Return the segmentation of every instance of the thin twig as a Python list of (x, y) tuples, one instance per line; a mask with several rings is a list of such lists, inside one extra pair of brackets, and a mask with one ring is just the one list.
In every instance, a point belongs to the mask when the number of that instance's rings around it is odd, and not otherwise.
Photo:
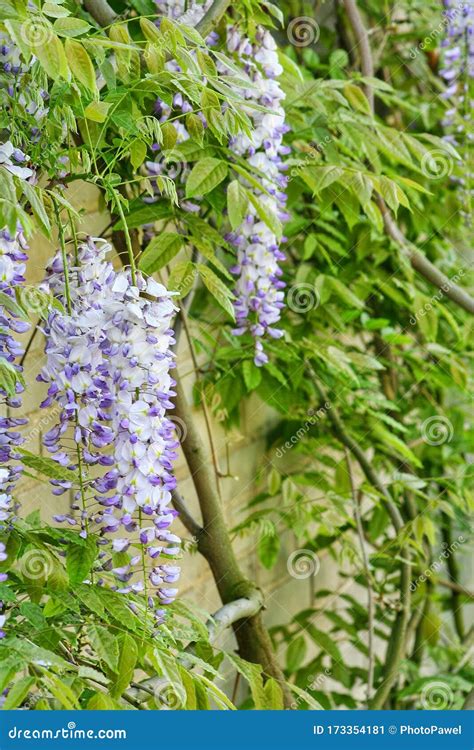
[(204, 529), (195, 520), (189, 511), (181, 495), (177, 489), (172, 491), (172, 499), (174, 508), (179, 512), (179, 518), (185, 527), (192, 535), (197, 540)]
[[(453, 282), (440, 271), (421, 253), (409, 242), (395, 222), (382, 196), (378, 195), (377, 200), (383, 219), (385, 231), (401, 248), (407, 252), (412, 267), (430, 283), (445, 293), (447, 297), (469, 313), (474, 314), (474, 299), (470, 294)], [(344, 5), (361, 55), (361, 68), (365, 75), (373, 76), (373, 61), (369, 37), (355, 0), (344, 0)], [(366, 84), (366, 93), (373, 113), (374, 101), (372, 88)]]
[[(410, 589), (411, 573), (411, 566), (409, 558), (409, 547), (404, 549), (404, 557), (401, 561), (400, 588), (400, 609), (392, 628), (392, 634), (386, 654), (382, 681), (370, 703), (369, 708), (373, 710), (382, 708), (398, 675), (398, 668), (405, 652), (406, 640), (406, 633), (410, 612), (411, 593)], [(334, 433), (339, 440), (351, 453), (359, 464), (367, 479), (380, 493), (397, 535), (402, 533), (404, 526), (404, 522), (400, 512), (390, 493), (367, 458), (361, 447), (349, 434), (346, 430), (337, 409), (334, 404), (327, 412), (328, 418), (332, 425)], [(324, 402), (328, 401), (328, 397), (311, 364), (307, 362), (307, 370), (321, 398)]]
[(368, 620), (367, 626), (368, 634), (368, 667), (367, 688), (366, 692), (368, 704), (372, 696), (372, 691), (374, 675), (375, 654), (374, 653), (374, 618), (375, 612), (373, 590), (371, 580), (371, 575), (360, 510), (360, 499), (361, 493), (358, 495), (354, 479), (349, 451), (345, 445), (344, 447), (345, 457), (352, 495), (354, 514), (361, 552), (362, 561), (367, 583), (367, 598)]

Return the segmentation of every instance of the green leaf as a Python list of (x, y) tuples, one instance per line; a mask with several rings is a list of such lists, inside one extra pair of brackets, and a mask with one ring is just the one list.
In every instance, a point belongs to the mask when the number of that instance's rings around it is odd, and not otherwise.
[(138, 657), (138, 648), (134, 639), (128, 633), (123, 633), (118, 637), (119, 649), (119, 658), (117, 672), (117, 678), (113, 684), (111, 691), (112, 697), (116, 698), (122, 695), (123, 691), (127, 688), (132, 680)]
[(139, 21), (142, 31), (147, 40), (152, 43), (156, 43), (161, 44), (163, 40), (163, 34), (159, 31), (157, 27), (153, 22), (146, 18), (141, 17)]
[(75, 586), (75, 594), (84, 605), (86, 607), (91, 611), (103, 618), (105, 614), (104, 605), (101, 600), (101, 596), (95, 589), (95, 588), (89, 585)]
[(39, 456), (23, 449), (20, 449), (22, 463), (29, 468), (33, 469), (45, 476), (52, 479), (57, 479), (74, 482), (77, 478), (77, 473), (64, 467), (55, 461), (46, 456)]
[(343, 91), (346, 98), (353, 108), (365, 114), (371, 114), (371, 109), (370, 104), (364, 92), (357, 86), (351, 83), (346, 83), (344, 86)]
[(11, 688), (2, 707), (5, 710), (10, 710), (16, 708), (21, 705), (27, 696), (31, 688), (35, 682), (35, 677), (25, 676), (16, 681)]
[(192, 242), (199, 251), (202, 256), (207, 260), (224, 276), (230, 281), (234, 282), (234, 279), (223, 264), (217, 257), (211, 243), (206, 239), (201, 239), (193, 235), (191, 239)]
[(246, 661), (233, 652), (225, 654), (237, 670), (248, 682), (256, 710), (266, 708), (266, 697), (263, 684), (262, 669), (260, 665), (254, 664)]
[(16, 392), (16, 384), (21, 381), (20, 375), (15, 368), (13, 364), (0, 357), (0, 387), (6, 392), (8, 396), (13, 397)]
[[(144, 161), (146, 157), (147, 151), (147, 145), (141, 140), (137, 139), (130, 144), (130, 160), (133, 167), (136, 170), (141, 166)], [(130, 225), (127, 221), (127, 224), (130, 228)]]
[(269, 11), (269, 13), (279, 21), (282, 27), (284, 26), (284, 15), (281, 9), (274, 4), (266, 0), (261, 4), (263, 4), (265, 8)]
[(278, 682), (273, 678), (269, 678), (264, 687), (265, 698), (266, 704), (265, 708), (269, 710), (283, 710), (284, 708), (283, 692)]
[(74, 77), (91, 92), (96, 92), (96, 77), (94, 68), (90, 57), (83, 45), (79, 42), (69, 38), (65, 40), (65, 49), (68, 60), (69, 67)]
[(35, 216), (38, 220), (40, 225), (49, 238), (51, 230), (51, 225), (43, 203), (43, 195), (40, 189), (24, 181), (22, 181), (21, 185), (23, 193), (29, 202)]
[(321, 631), (311, 624), (308, 624), (306, 629), (312, 639), (322, 650), (330, 655), (336, 662), (342, 662), (342, 657), (338, 647), (330, 635)]
[(275, 564), (277, 560), (280, 548), (280, 537), (275, 534), (265, 534), (260, 539), (258, 545), (258, 556), (263, 566), (267, 569), (271, 569)]
[(139, 260), (139, 267), (145, 274), (149, 275), (161, 269), (177, 255), (183, 246), (184, 242), (183, 236), (173, 232), (163, 232), (152, 239)]
[(122, 708), (122, 706), (116, 702), (113, 698), (105, 693), (100, 692), (96, 692), (89, 700), (87, 704), (87, 710), (116, 710)]
[(282, 224), (273, 210), (268, 207), (262, 199), (250, 191), (246, 191), (248, 198), (254, 207), (259, 217), (270, 229), (276, 236), (278, 238), (280, 238), (282, 234)]
[(53, 26), (58, 35), (68, 37), (73, 37), (78, 36), (88, 31), (91, 27), (87, 21), (70, 16), (66, 18), (59, 18), (54, 22)]
[(226, 163), (219, 159), (208, 157), (200, 160), (193, 168), (187, 180), (186, 187), (186, 197), (203, 196), (212, 190), (224, 180), (227, 175), (228, 168)]
[(259, 386), (262, 379), (262, 375), (261, 368), (257, 367), (252, 360), (244, 360), (242, 367), (244, 380), (248, 391), (250, 392)]
[[(52, 27), (47, 26), (40, 24), (37, 34), (38, 42), (31, 45), (32, 49), (48, 76), (54, 80), (61, 78), (69, 80), (69, 70), (66, 55), (61, 41), (53, 32)], [(48, 35), (44, 41), (44, 34)]]
[(305, 690), (292, 683), (287, 683), (289, 688), (298, 698), (307, 703), (310, 709), (319, 710), (323, 710), (322, 705), (317, 701)]
[(233, 297), (232, 293), (210, 268), (202, 264), (197, 264), (196, 268), (197, 268), (204, 284), (211, 294), (229, 315), (235, 321), (235, 312), (231, 300)]
[(97, 555), (97, 546), (94, 537), (88, 537), (86, 541), (86, 545), (80, 545), (69, 543), (66, 556), (66, 567), (71, 585), (72, 587), (82, 583), (85, 579), (90, 577), (90, 572), (94, 561)]
[[(136, 206), (131, 207), (130, 212), (126, 218), (126, 224), (129, 229), (143, 226), (145, 224), (153, 223), (162, 219), (172, 218), (173, 214), (171, 207), (164, 200), (153, 204), (145, 205), (140, 201)], [(112, 226), (114, 230), (119, 229), (123, 229), (123, 224), (121, 220)]]
[(300, 635), (293, 639), (288, 647), (286, 655), (286, 668), (290, 674), (294, 674), (302, 665), (306, 654), (307, 648), (304, 636)]
[(46, 15), (55, 18), (60, 18), (69, 16), (69, 11), (59, 3), (51, 2), (45, 2), (42, 7), (42, 12)]
[(178, 292), (181, 298), (187, 295), (192, 287), (196, 275), (195, 266), (191, 261), (185, 261), (185, 262), (174, 264), (174, 265), (167, 282), (167, 287), (170, 291), (174, 291)]
[(249, 200), (247, 193), (238, 180), (234, 180), (229, 183), (227, 190), (227, 207), (229, 220), (233, 230), (236, 230), (242, 223), (245, 217)]
[(87, 119), (95, 122), (102, 123), (107, 119), (107, 114), (112, 104), (107, 102), (101, 101), (93, 101), (86, 107), (84, 112)]
[(117, 639), (110, 631), (103, 627), (94, 623), (90, 623), (87, 628), (87, 634), (90, 642), (100, 660), (104, 662), (114, 673), (117, 673), (119, 654), (119, 648)]

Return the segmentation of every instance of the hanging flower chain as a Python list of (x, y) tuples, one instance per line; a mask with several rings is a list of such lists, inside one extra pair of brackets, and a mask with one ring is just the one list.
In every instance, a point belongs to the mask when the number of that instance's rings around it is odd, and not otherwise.
[[(272, 35), (262, 28), (258, 28), (254, 42), (241, 35), (235, 27), (228, 27), (226, 42), (228, 51), (238, 58), (252, 85), (248, 90), (240, 89), (240, 95), (250, 103), (246, 111), (253, 124), (251, 136), (242, 134), (232, 139), (229, 145), (234, 153), (245, 158), (252, 167), (265, 177), (261, 178), (262, 191), (251, 185), (245, 186), (267, 210), (283, 221), (288, 218), (285, 208), (287, 178), (284, 174), (285, 165), (281, 157), (289, 153), (289, 148), (282, 144), (283, 135), (288, 131), (282, 105), (284, 94), (277, 80), (282, 71)], [(278, 263), (286, 258), (280, 248), (280, 240), (257, 215), (256, 208), (250, 203), (245, 221), (236, 231), (229, 233), (226, 237), (237, 249), (237, 263), (230, 269), (237, 276), (235, 309), (237, 325), (233, 332), (237, 336), (249, 332), (255, 339), (255, 365), (260, 366), (269, 361), (261, 340), (266, 336), (279, 339), (284, 333), (275, 326), (279, 321), (284, 302), (282, 272)], [(182, 0), (156, 1), (160, 13), (189, 24), (198, 22), (206, 11), (207, 5), (188, 4)], [(160, 155), (155, 162), (146, 162), (150, 177), (167, 173), (173, 178), (184, 178), (171, 157), (172, 165)], [(179, 92), (173, 99), (173, 109), (184, 114), (193, 109)], [(156, 105), (156, 113), (163, 124), (174, 110), (159, 100)], [(190, 138), (187, 130), (179, 120), (173, 120), (178, 136), (178, 144)], [(189, 201), (180, 201), (181, 207), (188, 211), (198, 211), (200, 206)], [(217, 67), (221, 75), (227, 75), (226, 66), (219, 62)], [(206, 43), (213, 44), (219, 39), (213, 31)], [(174, 60), (167, 65), (179, 72), (179, 67)], [(253, 105), (262, 106), (271, 111), (259, 111)], [(206, 128), (205, 119), (199, 114)], [(160, 148), (157, 144), (155, 150), (159, 152)]]
[[(15, 289), (25, 283), (25, 267), (27, 244), (21, 228), (19, 225), (17, 231), (12, 234), (6, 226), (0, 232), (0, 292), (3, 298), (0, 302), (0, 359), (3, 370), (12, 370), (13, 393), (0, 388), (0, 399), (8, 409), (17, 409), (22, 405), (21, 395), (23, 388), (20, 377), (22, 369), (18, 361), (23, 353), (23, 348), (14, 335), (26, 332), (29, 328), (29, 323), (20, 319), (8, 301), (15, 302)], [(15, 462), (20, 458), (17, 449), (24, 441), (17, 428), (26, 424), (28, 419), (7, 416), (0, 416), (0, 532), (3, 534), (9, 531), (16, 516), (19, 506), (13, 498), (13, 491), (23, 467)], [(0, 146), (0, 166), (24, 181), (34, 176), (33, 170), (21, 166), (28, 158), (18, 149), (8, 142)], [(2, 629), (6, 619), (3, 613), (3, 603), (0, 601), (0, 639), (6, 634)], [(6, 546), (3, 540), (0, 544), (0, 562), (7, 559)], [(6, 573), (0, 573), (0, 583), (8, 578)]]
[[(106, 258), (110, 246), (102, 240), (91, 238), (79, 247), (75, 267), (64, 273), (64, 258), (59, 254), (51, 263), (47, 280), (49, 287), (67, 311), (53, 310), (47, 322), (46, 364), (38, 378), (49, 385), (45, 407), (55, 401), (61, 408), (59, 423), (44, 436), (45, 445), (55, 460), (79, 474), (79, 489), (75, 490), (73, 510), (80, 511), (81, 534), (86, 537), (91, 527), (99, 531), (104, 548), (100, 554), (102, 570), (113, 574), (118, 592), (145, 592), (149, 608), (155, 608), (157, 622), (164, 616), (160, 606), (172, 602), (177, 592), (171, 585), (178, 580), (179, 568), (167, 561), (180, 553), (179, 538), (168, 530), (177, 512), (170, 508), (171, 492), (176, 483), (171, 471), (177, 444), (173, 434), (173, 424), (167, 416), (174, 385), (169, 369), (173, 366), (171, 320), (176, 310), (170, 293), (160, 284), (137, 273), (134, 285), (130, 269), (116, 272)], [(72, 482), (54, 480), (55, 492), (59, 494), (74, 486)], [(70, 513), (54, 517), (58, 521), (75, 525), (79, 522)], [(94, 465), (99, 476), (89, 478), (90, 468)], [(156, 594), (157, 603), (151, 594), (150, 585)], [(141, 580), (135, 580), (137, 571), (141, 572)]]

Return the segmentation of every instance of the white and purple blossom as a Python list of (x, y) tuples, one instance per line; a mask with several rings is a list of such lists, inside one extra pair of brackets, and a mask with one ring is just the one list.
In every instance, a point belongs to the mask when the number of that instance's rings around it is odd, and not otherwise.
[[(230, 53), (236, 55), (247, 73), (252, 85), (240, 93), (249, 103), (246, 113), (253, 122), (252, 134), (241, 134), (231, 140), (230, 147), (238, 155), (245, 158), (257, 174), (262, 186), (262, 191), (249, 184), (246, 189), (253, 193), (264, 209), (283, 221), (287, 218), (285, 207), (287, 178), (284, 173), (285, 167), (282, 157), (288, 153), (288, 148), (282, 144), (283, 135), (288, 131), (282, 106), (284, 95), (277, 81), (282, 69), (278, 61), (276, 45), (270, 32), (262, 28), (258, 28), (254, 42), (242, 35), (234, 26), (227, 30), (227, 47)], [(284, 303), (282, 272), (279, 264), (285, 257), (280, 248), (280, 240), (264, 221), (259, 218), (253, 203), (249, 203), (247, 215), (241, 227), (227, 236), (237, 249), (237, 264), (230, 270), (238, 276), (235, 307), (237, 324), (234, 334), (239, 335), (249, 331), (255, 339), (255, 365), (260, 366), (269, 361), (262, 342), (263, 337), (279, 338), (284, 334), (277, 326)], [(252, 104), (263, 106), (271, 111), (255, 109)]]
[[(179, 539), (167, 531), (177, 513), (170, 508), (172, 490), (177, 483), (171, 471), (177, 445), (173, 424), (167, 416), (174, 390), (170, 369), (173, 365), (171, 320), (176, 311), (171, 294), (160, 284), (128, 269), (116, 272), (106, 258), (110, 246), (102, 240), (92, 238), (78, 248), (77, 258), (69, 269), (67, 294), (62, 259), (58, 255), (51, 264), (47, 281), (49, 288), (67, 309), (52, 311), (47, 322), (46, 364), (39, 378), (50, 385), (44, 407), (55, 401), (62, 408), (59, 422), (45, 437), (45, 445), (58, 462), (80, 473), (81, 487), (75, 489), (74, 510), (80, 511), (81, 533), (85, 536), (91, 526), (98, 530), (106, 547), (101, 555), (103, 569), (112, 573), (118, 583), (114, 588), (123, 593), (149, 591), (149, 584), (155, 589), (159, 605), (169, 603), (172, 599), (162, 586), (161, 566), (179, 551)], [(143, 548), (148, 563), (144, 566), (142, 555), (132, 554), (126, 564), (114, 565), (113, 554), (125, 553), (130, 548)], [(67, 482), (55, 482), (56, 491), (60, 493), (72, 486)], [(60, 522), (77, 523), (71, 514), (55, 517)], [(96, 476), (89, 477), (91, 466), (96, 466)], [(144, 579), (136, 581), (138, 567)], [(154, 607), (154, 601), (150, 594), (147, 605)]]
[[(253, 41), (242, 35), (236, 27), (232, 26), (227, 29), (226, 43), (229, 54), (237, 57), (249, 82), (248, 88), (239, 88), (240, 96), (248, 102), (248, 106), (244, 108), (253, 125), (251, 134), (241, 134), (231, 139), (229, 146), (234, 153), (247, 160), (260, 181), (262, 189), (246, 184), (247, 190), (253, 193), (263, 210), (283, 221), (287, 218), (285, 190), (287, 183), (283, 158), (290, 151), (281, 141), (288, 130), (282, 105), (284, 94), (277, 80), (282, 71), (278, 58), (276, 44), (270, 32), (259, 26)], [(255, 340), (254, 363), (260, 366), (269, 361), (263, 343), (265, 337), (278, 338), (284, 334), (277, 326), (284, 303), (284, 285), (280, 263), (285, 257), (280, 248), (281, 239), (259, 217), (253, 203), (249, 203), (247, 215), (241, 227), (225, 236), (236, 247), (237, 261), (230, 270), (237, 276), (235, 310), (237, 326), (233, 331), (237, 336), (249, 332)], [(190, 24), (188, 17), (192, 14), (192, 23), (198, 23), (208, 6), (177, 0), (157, 0), (157, 7), (162, 13), (182, 22)], [(147, 162), (150, 176), (167, 173), (167, 160), (159, 157), (156, 162)], [(172, 108), (158, 101), (156, 113), (162, 123), (172, 115)], [(190, 105), (178, 92), (172, 105), (183, 112), (190, 111)], [(178, 145), (190, 137), (182, 123), (174, 120), (178, 133)], [(224, 76), (230, 72), (220, 60), (217, 67), (220, 74)], [(182, 207), (191, 211), (199, 209), (196, 203), (188, 206), (181, 202)], [(175, 60), (169, 64), (179, 71)], [(212, 43), (216, 43), (217, 35), (213, 34)]]
[[(11, 387), (0, 387), (0, 400), (9, 409), (15, 409), (21, 406), (21, 395), (23, 388), (21, 377), (22, 368), (19, 361), (23, 353), (23, 347), (15, 336), (24, 333), (30, 328), (29, 323), (17, 315), (15, 302), (15, 289), (25, 283), (26, 255), (27, 245), (21, 226), (13, 233), (6, 227), (0, 231), (0, 292), (2, 296), (0, 300), (0, 360), (4, 382), (10, 381)], [(13, 496), (15, 486), (22, 470), (21, 466), (18, 462), (21, 457), (17, 449), (25, 441), (18, 428), (27, 423), (27, 419), (14, 417), (8, 414), (0, 416), (0, 533), (5, 534), (11, 529), (19, 507)], [(4, 169), (19, 178), (25, 180), (33, 177), (33, 171), (20, 165), (28, 159), (23, 153), (8, 142), (0, 145), (0, 169)], [(0, 561), (6, 560), (6, 544), (0, 542)], [(7, 579), (7, 574), (1, 573), (0, 582)], [(1, 613), (2, 626), (6, 616)], [(5, 634), (0, 628), (0, 638)]]
[(474, 137), (474, 132), (472, 123), (474, 67), (474, 1), (457, 2), (453, 0), (443, 0), (446, 33), (441, 45), (442, 49), (442, 66), (440, 73), (447, 87), (441, 96), (450, 102), (450, 107), (446, 112), (442, 123), (446, 130), (444, 140), (460, 150), (461, 158), (458, 163), (458, 174), (452, 175), (451, 179), (459, 186), (459, 193), (462, 205), (460, 213), (466, 224), (471, 225), (472, 217), (470, 208), (474, 191), (474, 176), (470, 154)]

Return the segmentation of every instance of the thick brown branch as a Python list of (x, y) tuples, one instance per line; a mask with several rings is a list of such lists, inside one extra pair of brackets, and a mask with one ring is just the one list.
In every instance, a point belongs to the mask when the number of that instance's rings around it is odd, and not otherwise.
[[(374, 69), (368, 34), (361, 17), (355, 0), (344, 0), (344, 4), (347, 15), (354, 33), (357, 48), (359, 49), (361, 64), (361, 70), (364, 76), (373, 77), (374, 73)], [(372, 111), (374, 107), (374, 97), (372, 88), (367, 85), (365, 89)]]
[(83, 6), (100, 26), (105, 27), (111, 25), (116, 20), (118, 16), (106, 0), (83, 0)]
[(231, 0), (215, 0), (199, 22), (196, 27), (197, 31), (205, 38), (219, 22), (222, 17), (227, 10), (231, 3)]
[[(179, 378), (175, 375), (177, 381), (174, 414), (186, 425), (187, 435), (181, 446), (187, 462), (199, 501), (203, 522), (203, 527), (197, 538), (198, 549), (206, 559), (211, 569), (219, 594), (224, 605), (241, 598), (253, 600), (260, 594), (258, 587), (244, 576), (239, 566), (231, 543), (217, 491), (208, 467), (207, 457), (190, 409), (187, 403)], [(290, 706), (292, 699), (281, 669), (278, 664), (268, 632), (265, 628), (260, 609), (256, 614), (239, 619), (233, 626), (241, 657), (247, 660), (261, 665), (265, 674), (276, 679), (279, 683), (284, 695), (285, 705)]]

